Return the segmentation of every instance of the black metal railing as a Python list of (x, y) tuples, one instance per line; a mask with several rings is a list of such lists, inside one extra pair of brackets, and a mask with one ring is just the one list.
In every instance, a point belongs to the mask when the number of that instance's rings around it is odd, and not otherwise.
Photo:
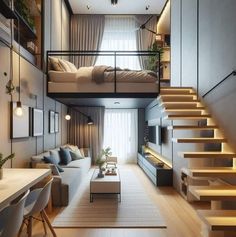
[[(117, 93), (117, 57), (135, 56), (138, 57), (148, 57), (152, 56), (156, 57), (156, 65), (155, 72), (157, 73), (158, 87), (159, 88), (157, 93), (161, 92), (160, 91), (160, 71), (161, 67), (160, 58), (160, 52), (158, 51), (92, 51), (94, 50), (86, 51), (72, 51), (68, 50), (68, 51), (55, 50), (51, 51), (51, 50), (46, 52), (46, 65), (47, 83), (48, 85), (49, 79), (48, 72), (49, 68), (48, 61), (50, 56), (55, 57), (73, 57), (78, 56), (76, 57), (96, 56), (108, 56), (113, 57), (114, 67), (114, 93)], [(95, 65), (90, 65), (93, 66)]]
[(207, 92), (201, 97), (204, 97), (208, 95), (208, 94), (216, 88), (227, 79), (232, 76), (236, 76), (236, 70), (234, 70), (225, 77), (218, 83)]

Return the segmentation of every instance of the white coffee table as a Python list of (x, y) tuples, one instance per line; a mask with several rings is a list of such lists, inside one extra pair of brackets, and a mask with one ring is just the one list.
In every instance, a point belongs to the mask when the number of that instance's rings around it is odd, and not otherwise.
[(99, 169), (95, 169), (93, 173), (92, 177), (90, 181), (90, 202), (93, 202), (93, 195), (96, 194), (117, 194), (119, 198), (119, 202), (121, 202), (121, 183), (120, 178), (119, 171), (120, 170), (116, 169), (116, 175), (106, 175), (102, 178), (98, 178), (97, 176), (99, 172)]

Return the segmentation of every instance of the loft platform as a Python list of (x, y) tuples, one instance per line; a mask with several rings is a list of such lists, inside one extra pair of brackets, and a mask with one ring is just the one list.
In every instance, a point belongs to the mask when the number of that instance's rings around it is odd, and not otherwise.
[[(47, 51), (47, 95), (63, 103), (68, 103), (70, 100), (72, 104), (81, 105), (88, 105), (93, 106), (109, 104), (109, 100), (121, 99), (122, 100), (126, 99), (129, 105), (131, 104), (135, 104), (139, 107), (145, 107), (159, 95), (160, 87), (160, 67), (158, 61), (160, 61), (160, 56), (159, 52), (147, 51)], [(135, 58), (148, 64), (142, 67), (136, 66), (140, 69), (133, 69), (121, 68), (118, 61), (128, 59)], [(110, 65), (95, 65), (94, 63), (98, 57), (107, 57), (110, 59), (108, 63)], [(147, 60), (151, 57), (155, 57), (157, 61), (157, 66), (151, 70)], [(76, 66), (67, 60), (72, 58), (76, 65)]]

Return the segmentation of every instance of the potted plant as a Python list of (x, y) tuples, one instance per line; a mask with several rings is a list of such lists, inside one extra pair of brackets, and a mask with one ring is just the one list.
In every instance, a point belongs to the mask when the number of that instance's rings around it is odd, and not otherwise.
[[(148, 70), (155, 71), (156, 73), (158, 66), (158, 62), (159, 64), (158, 59), (159, 61), (158, 55), (150, 55), (148, 58)], [(160, 55), (160, 59), (162, 56), (163, 52), (163, 48), (159, 46), (157, 41), (153, 41), (155, 42), (148, 48), (149, 51), (154, 52), (158, 52)]]
[(98, 156), (95, 162), (97, 166), (98, 164), (99, 168), (99, 172), (98, 177), (104, 177), (103, 171), (106, 170), (103, 167), (103, 166), (106, 162), (107, 157), (111, 156), (112, 155), (111, 148), (109, 147), (105, 148), (103, 148), (101, 152)]
[(104, 158), (104, 155), (102, 151), (98, 156), (95, 162), (96, 165), (98, 165), (99, 169), (98, 177), (100, 178), (104, 177), (103, 170), (103, 166), (106, 161)]
[(112, 148), (108, 147), (104, 149), (102, 149), (102, 153), (104, 157), (105, 155), (106, 159), (107, 157), (112, 155), (111, 149)]
[(2, 168), (6, 161), (7, 161), (14, 158), (15, 154), (14, 153), (4, 158), (3, 159), (3, 155), (4, 154), (0, 153), (0, 181), (3, 177), (3, 168)]

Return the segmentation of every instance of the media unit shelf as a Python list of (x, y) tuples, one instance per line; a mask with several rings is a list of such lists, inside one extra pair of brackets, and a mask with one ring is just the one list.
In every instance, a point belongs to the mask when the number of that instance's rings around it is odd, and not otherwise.
[(172, 186), (172, 182), (173, 170), (167, 165), (165, 163), (163, 167), (158, 167), (157, 164), (161, 162), (163, 162), (154, 156), (152, 155), (145, 156), (140, 153), (138, 153), (138, 156), (137, 163), (139, 166), (145, 173), (153, 183), (157, 186)]

